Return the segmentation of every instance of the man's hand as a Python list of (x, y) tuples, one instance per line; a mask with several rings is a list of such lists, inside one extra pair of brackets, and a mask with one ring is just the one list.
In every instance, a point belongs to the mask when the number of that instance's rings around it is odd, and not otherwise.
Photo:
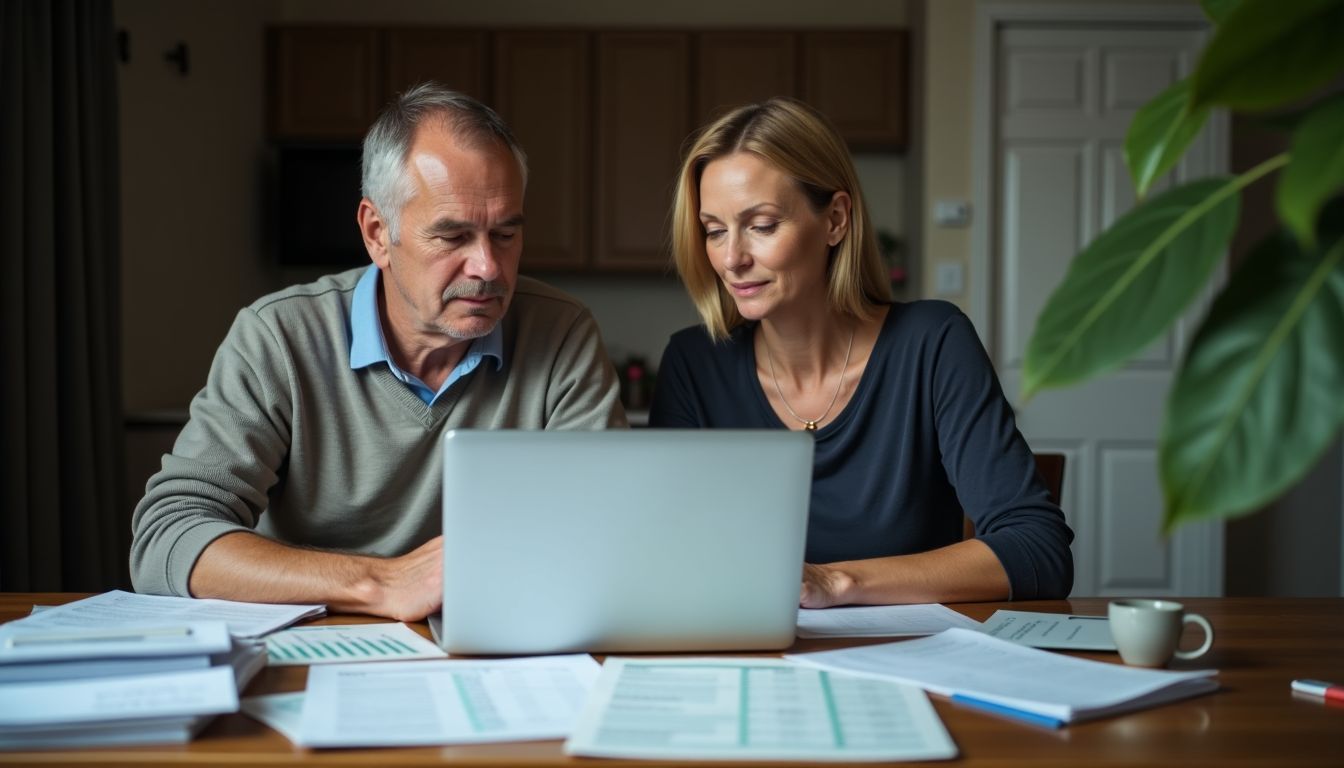
[(417, 621), (440, 609), (442, 601), (442, 537), (438, 536), (405, 555), (374, 561), (373, 574), (374, 587), (370, 605), (363, 611), (401, 621)]
[(851, 603), (856, 583), (853, 577), (833, 565), (818, 565), (805, 563), (800, 598), (800, 606), (804, 608), (824, 608)]

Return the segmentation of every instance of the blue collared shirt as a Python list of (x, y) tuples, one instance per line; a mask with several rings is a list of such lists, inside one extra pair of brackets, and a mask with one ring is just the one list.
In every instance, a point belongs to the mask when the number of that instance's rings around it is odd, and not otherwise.
[(467, 351), (437, 392), (433, 391), (418, 378), (402, 370), (394, 363), (389, 354), (379, 316), (377, 291), (380, 269), (375, 265), (370, 265), (357, 284), (352, 298), (350, 364), (353, 371), (384, 362), (393, 374), (410, 388), (425, 403), (431, 405), (458, 380), (475, 370), (486, 356), (494, 358), (497, 369), (503, 366), (502, 331), (499, 324), (487, 335), (473, 340)]

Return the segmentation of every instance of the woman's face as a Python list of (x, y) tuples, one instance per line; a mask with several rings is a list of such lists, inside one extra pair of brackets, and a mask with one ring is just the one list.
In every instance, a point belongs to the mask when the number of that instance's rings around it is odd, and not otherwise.
[(841, 240), (848, 223), (849, 197), (838, 191), (822, 211), (815, 210), (798, 184), (768, 161), (752, 152), (740, 152), (713, 160), (704, 167), (700, 183), (700, 220), (704, 230), (708, 258), (745, 319), (762, 320), (782, 310), (822, 306), (826, 303), (829, 249)]

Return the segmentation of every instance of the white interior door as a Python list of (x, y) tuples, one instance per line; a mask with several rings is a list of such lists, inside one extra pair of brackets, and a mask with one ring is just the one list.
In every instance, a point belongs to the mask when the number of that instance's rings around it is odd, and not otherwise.
[[(1075, 595), (1219, 595), (1222, 590), (1222, 525), (1185, 526), (1168, 538), (1161, 534), (1163, 503), (1158, 481), (1157, 438), (1172, 377), (1204, 304), (1121, 370), (1073, 388), (1043, 392), (1022, 407), (1018, 395), (1024, 351), (1040, 310), (1075, 254), (1134, 204), (1134, 192), (1123, 159), (1123, 137), (1136, 108), (1192, 69), (1206, 33), (1188, 25), (1110, 27), (1090, 24), (1005, 26), (995, 34), (992, 183), (996, 200), (993, 233), (994, 290), (989, 343), (1009, 399), (1019, 406), (1019, 426), (1035, 451), (1057, 451), (1067, 456), (1063, 506), (1075, 533)], [(1173, 175), (1179, 182), (1222, 171), (1226, 160), (1219, 130), (1206, 130)]]

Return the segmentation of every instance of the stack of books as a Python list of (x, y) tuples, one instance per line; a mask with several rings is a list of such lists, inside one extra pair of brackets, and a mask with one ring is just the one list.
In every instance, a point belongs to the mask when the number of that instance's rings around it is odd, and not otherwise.
[(51, 628), (17, 622), (0, 626), (0, 749), (31, 749), (78, 746), (183, 743), (194, 737), (215, 715), (239, 711), (238, 693), (266, 663), (265, 643), (231, 637), (227, 625), (217, 620), (171, 624), (159, 623), (134, 626)]

